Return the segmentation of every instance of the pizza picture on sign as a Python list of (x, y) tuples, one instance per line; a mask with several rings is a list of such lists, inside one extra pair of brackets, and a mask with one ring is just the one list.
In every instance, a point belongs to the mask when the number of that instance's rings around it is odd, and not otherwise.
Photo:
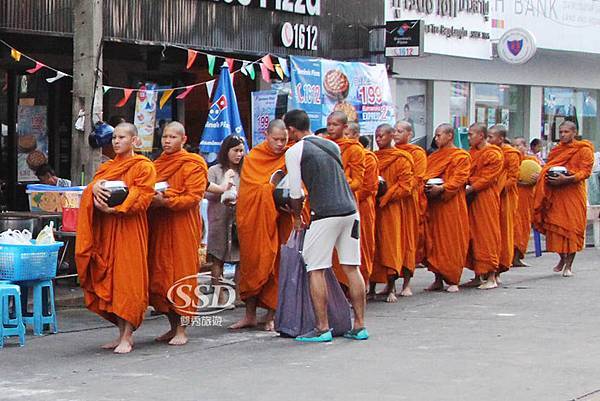
[(346, 101), (350, 87), (350, 83), (348, 77), (343, 72), (338, 69), (332, 69), (325, 73), (323, 81), (323, 86), (327, 95), (331, 98), (337, 101), (333, 109), (335, 111), (343, 111), (347, 116), (349, 121), (354, 122), (358, 121), (358, 114), (354, 106), (350, 103)]

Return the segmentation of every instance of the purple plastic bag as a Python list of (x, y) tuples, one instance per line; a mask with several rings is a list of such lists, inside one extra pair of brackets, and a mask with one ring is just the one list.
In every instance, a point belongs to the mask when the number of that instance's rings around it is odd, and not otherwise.
[[(301, 254), (305, 232), (299, 232), (293, 231), (286, 245), (281, 246), (279, 278), (278, 303), (275, 319), (275, 329), (283, 336), (296, 337), (309, 331), (315, 327), (315, 315), (310, 295), (308, 274)], [(351, 316), (351, 308), (331, 268), (325, 272), (328, 288), (328, 312), (329, 324), (333, 331), (333, 336), (341, 336), (352, 328)]]

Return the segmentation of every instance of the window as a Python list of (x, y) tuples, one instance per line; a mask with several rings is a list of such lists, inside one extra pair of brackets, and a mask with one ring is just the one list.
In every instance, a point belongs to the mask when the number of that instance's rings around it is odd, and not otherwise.
[(475, 122), (482, 123), (489, 127), (496, 124), (501, 124), (507, 127), (511, 138), (522, 136), (529, 137), (524, 129), (524, 92), (523, 87), (511, 85), (479, 84), (473, 84), (473, 91), (475, 118)]
[(427, 133), (426, 127), (427, 121), (426, 96), (427, 92), (427, 86), (426, 81), (418, 80), (413, 80), (397, 79), (392, 90), (395, 96), (396, 110), (396, 116), (397, 120), (409, 122), (413, 127), (414, 135), (414, 139), (426, 137)]

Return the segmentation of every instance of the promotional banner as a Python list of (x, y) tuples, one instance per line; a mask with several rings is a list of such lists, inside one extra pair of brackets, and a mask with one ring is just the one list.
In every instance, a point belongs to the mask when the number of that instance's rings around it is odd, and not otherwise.
[(154, 136), (156, 124), (156, 118), (157, 92), (153, 91), (156, 89), (156, 84), (150, 83), (146, 83), (144, 90), (137, 92), (134, 117), (134, 123), (138, 131), (138, 135), (141, 140), (141, 145), (138, 149), (143, 152), (152, 152), (153, 148)]
[(47, 125), (47, 111), (46, 106), (34, 106), (18, 105), (17, 124), (18, 147), (17, 151), (18, 167), (18, 181), (38, 181), (35, 171), (42, 165), (47, 163), (48, 148)]
[(270, 122), (275, 118), (278, 92), (274, 89), (269, 91), (262, 91), (252, 92), (252, 147), (256, 146), (264, 141), (266, 131)]
[(291, 66), (292, 95), (293, 107), (305, 110), (311, 119), (311, 127), (313, 131), (326, 126), (327, 116), (334, 111), (342, 111), (348, 116), (348, 120), (359, 124), (362, 135), (373, 134), (378, 125), (384, 123), (394, 124), (395, 118), (395, 111), (385, 65), (381, 64), (371, 65), (363, 63), (337, 61), (322, 59), (316, 59), (290, 56)]
[(229, 68), (223, 64), (219, 78), (218, 85), (209, 108), (208, 118), (202, 135), (202, 139), (200, 143), (200, 149), (201, 153), (209, 154), (208, 161), (211, 162), (216, 159), (216, 155), (224, 138), (232, 134), (241, 136), (246, 140), (244, 130), (241, 121), (236, 97), (230, 75)]

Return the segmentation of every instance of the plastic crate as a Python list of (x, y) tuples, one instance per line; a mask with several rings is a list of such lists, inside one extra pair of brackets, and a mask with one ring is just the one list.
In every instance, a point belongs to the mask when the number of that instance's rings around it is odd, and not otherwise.
[(0, 244), (0, 280), (20, 281), (46, 279), (50, 279), (56, 276), (57, 269), (58, 253), (63, 244), (62, 242), (56, 242), (52, 244), (40, 245), (35, 245), (32, 240), (32, 245)]

